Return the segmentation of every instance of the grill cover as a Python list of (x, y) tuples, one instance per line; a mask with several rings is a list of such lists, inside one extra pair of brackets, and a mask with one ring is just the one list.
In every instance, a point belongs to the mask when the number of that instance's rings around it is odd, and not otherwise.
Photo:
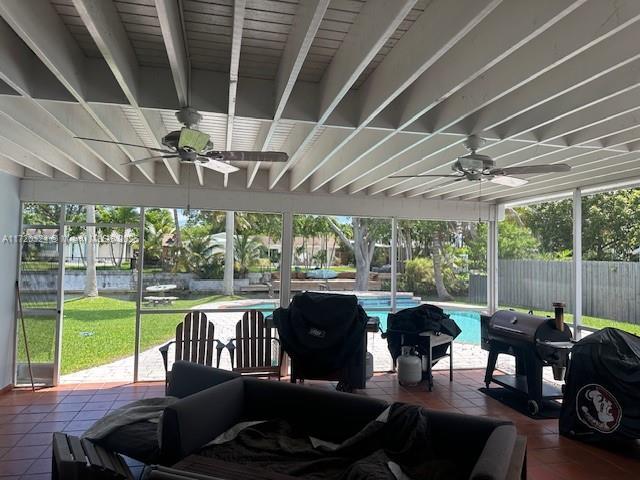
[(310, 377), (321, 377), (345, 367), (353, 355), (362, 355), (363, 342), (368, 316), (359, 304), (355, 295), (348, 295), (307, 292), (295, 296), (288, 308), (279, 308), (274, 311), (274, 322), (278, 330), (282, 345), (293, 361), (298, 363)]
[[(421, 355), (429, 354), (426, 350), (427, 339), (418, 335), (421, 332), (429, 331), (447, 334), (455, 339), (462, 331), (453, 319), (439, 307), (428, 304), (423, 304), (416, 307), (404, 309), (394, 314), (390, 313), (387, 320), (387, 330), (383, 336), (387, 338), (389, 351), (394, 361), (401, 355), (402, 339), (404, 337), (404, 345), (417, 346)], [(442, 345), (434, 348), (434, 357), (445, 355), (448, 345)]]
[(582, 339), (573, 346), (559, 426), (561, 434), (589, 440), (604, 440), (616, 438), (640, 439), (640, 337), (612, 328), (605, 328)]

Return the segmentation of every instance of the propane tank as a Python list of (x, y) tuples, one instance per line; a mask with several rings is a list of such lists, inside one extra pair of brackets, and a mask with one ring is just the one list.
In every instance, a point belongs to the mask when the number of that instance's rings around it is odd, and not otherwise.
[(371, 379), (373, 377), (374, 369), (374, 358), (372, 354), (373, 353), (367, 352), (366, 355), (366, 366), (365, 375), (367, 380)]
[(410, 346), (402, 346), (402, 355), (398, 357), (397, 366), (398, 382), (404, 386), (411, 386), (416, 385), (422, 381), (422, 362), (419, 356), (415, 352), (414, 348)]

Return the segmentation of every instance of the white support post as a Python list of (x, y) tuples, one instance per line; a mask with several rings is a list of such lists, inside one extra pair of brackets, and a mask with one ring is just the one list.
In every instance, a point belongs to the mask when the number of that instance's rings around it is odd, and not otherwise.
[(292, 212), (284, 212), (282, 215), (282, 225), (280, 265), (280, 306), (284, 308), (288, 307), (290, 301), (291, 291), (291, 274), (293, 250), (293, 216)]
[(487, 249), (487, 305), (489, 313), (492, 314), (498, 309), (498, 219), (493, 219), (488, 222)]
[(55, 334), (54, 353), (53, 376), (53, 387), (59, 384), (60, 378), (64, 316), (64, 284), (66, 253), (66, 204), (60, 204), (58, 238), (58, 268), (56, 302), (57, 300), (57, 313)]
[(573, 260), (572, 264), (573, 276), (573, 286), (572, 290), (573, 296), (573, 329), (575, 339), (580, 339), (581, 335), (582, 313), (582, 203), (581, 188), (576, 188), (573, 193)]
[(398, 261), (397, 248), (397, 218), (393, 216), (392, 221), (392, 230), (390, 259), (391, 267), (391, 312), (395, 313), (397, 309), (397, 301), (396, 297), (397, 293), (397, 265)]
[(137, 272), (136, 312), (135, 334), (134, 355), (134, 383), (139, 382), (139, 360), (140, 350), (141, 328), (141, 322), (142, 316), (140, 312), (142, 304), (144, 291), (143, 286), (144, 253), (145, 231), (145, 208), (141, 206), (140, 210), (139, 233), (139, 239), (138, 237), (139, 246), (138, 259), (136, 264)]

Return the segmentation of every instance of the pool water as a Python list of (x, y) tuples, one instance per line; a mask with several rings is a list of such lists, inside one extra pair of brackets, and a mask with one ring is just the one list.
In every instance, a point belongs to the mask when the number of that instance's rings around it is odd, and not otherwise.
[[(457, 324), (461, 330), (460, 335), (456, 338), (456, 342), (478, 345), (480, 344), (480, 313), (472, 311), (467, 311), (445, 310)], [(384, 332), (387, 327), (387, 321), (389, 310), (385, 311), (381, 311), (376, 309), (388, 307), (390, 310), (389, 299), (382, 298), (373, 302), (374, 298), (364, 298), (360, 302), (367, 313), (371, 316), (377, 316), (380, 320), (380, 327)], [(251, 305), (251, 308), (261, 310), (265, 315), (271, 314), (276, 307), (274, 303), (268, 302)], [(417, 306), (417, 302), (411, 298), (398, 298), (397, 309), (402, 309)]]

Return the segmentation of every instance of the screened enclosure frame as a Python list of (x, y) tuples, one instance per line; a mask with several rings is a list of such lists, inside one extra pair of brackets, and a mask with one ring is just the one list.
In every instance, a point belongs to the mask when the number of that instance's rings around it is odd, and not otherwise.
[[(58, 228), (60, 232), (65, 232), (67, 227), (112, 227), (116, 226), (139, 229), (139, 250), (136, 280), (136, 289), (135, 332), (133, 340), (134, 374), (131, 380), (135, 382), (140, 380), (140, 365), (142, 322), (144, 315), (155, 314), (188, 314), (192, 309), (153, 309), (143, 308), (144, 289), (143, 285), (145, 240), (145, 211), (149, 208), (172, 208), (170, 207), (156, 207), (132, 206), (139, 209), (139, 223), (113, 224), (102, 222), (68, 222), (65, 214), (67, 205), (84, 204), (79, 202), (37, 202), (21, 200), (20, 219), (22, 223), (25, 204), (33, 203), (44, 203), (61, 205), (59, 224), (42, 226), (48, 228)], [(291, 297), (291, 274), (293, 251), (293, 214), (303, 214), (303, 212), (284, 211), (278, 212), (259, 212), (281, 215), (282, 221), (281, 241), (279, 306), (288, 306)], [(66, 242), (58, 242), (59, 260), (58, 288), (56, 294), (59, 314), (56, 319), (55, 334), (54, 378), (51, 383), (56, 386), (59, 382), (62, 353), (62, 342), (64, 306), (64, 285)], [(354, 215), (357, 216), (389, 220), (391, 224), (391, 260), (391, 273), (390, 292), (391, 312), (396, 312), (398, 251), (397, 244), (398, 220), (440, 220), (440, 219), (397, 216)], [(14, 351), (14, 384), (17, 379), (18, 351), (18, 319), (16, 315), (16, 337)], [(204, 308), (200, 310), (206, 313), (225, 312), (244, 312), (247, 308)], [(390, 308), (372, 307), (367, 310), (373, 312), (388, 312)], [(98, 205), (123, 206), (112, 203), (97, 202)], [(20, 262), (18, 262), (18, 280), (21, 274)], [(497, 224), (496, 220), (488, 220), (488, 225)], [(204, 208), (198, 210), (214, 210)]]

